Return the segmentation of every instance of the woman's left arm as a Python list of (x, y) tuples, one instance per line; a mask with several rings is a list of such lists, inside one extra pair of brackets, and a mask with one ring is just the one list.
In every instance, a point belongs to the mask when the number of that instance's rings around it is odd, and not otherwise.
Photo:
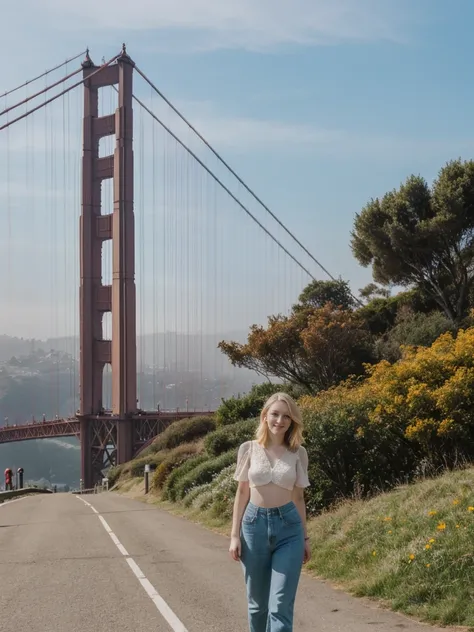
[(310, 485), (308, 477), (308, 456), (305, 448), (301, 446), (298, 452), (298, 457), (296, 467), (296, 483), (292, 493), (293, 501), (301, 517), (304, 531), (305, 546), (304, 549), (304, 564), (311, 558), (311, 552), (309, 538), (307, 531), (307, 525), (306, 506), (304, 496), (304, 489)]
[(309, 537), (307, 531), (306, 506), (304, 496), (304, 488), (294, 486), (293, 495), (292, 493), (293, 501), (301, 517), (304, 533), (304, 552), (303, 563), (307, 563), (311, 558), (311, 550)]
[(304, 496), (304, 488), (295, 486), (293, 490), (292, 497), (294, 503), (300, 515), (303, 524), (304, 532), (304, 537), (307, 538), (306, 509), (305, 501)]

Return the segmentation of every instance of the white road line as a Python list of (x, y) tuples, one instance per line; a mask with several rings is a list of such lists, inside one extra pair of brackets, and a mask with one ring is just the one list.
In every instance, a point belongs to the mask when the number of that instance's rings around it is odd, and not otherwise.
[(94, 507), (87, 501), (80, 496), (75, 496), (80, 500), (94, 512), (98, 517), (104, 528), (120, 552), (125, 558), (130, 568), (144, 589), (147, 594), (153, 602), (155, 606), (174, 632), (188, 632), (188, 630), (146, 577), (139, 567), (123, 546), (106, 521)]
[(144, 589), (162, 615), (166, 620), (172, 629), (176, 632), (187, 632), (185, 627), (168, 605), (159, 594), (143, 573), (139, 567), (132, 558), (128, 557), (127, 562)]

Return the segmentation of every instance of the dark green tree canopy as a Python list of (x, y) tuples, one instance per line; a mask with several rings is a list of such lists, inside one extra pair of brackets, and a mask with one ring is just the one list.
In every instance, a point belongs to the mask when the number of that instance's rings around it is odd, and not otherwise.
[(474, 281), (474, 162), (457, 160), (448, 163), (441, 171), (431, 188), (421, 176), (410, 176), (399, 189), (389, 192), (381, 199), (372, 200), (356, 217), (351, 242), (352, 251), (359, 263), (366, 267), (371, 265), (375, 281), (386, 286), (392, 284), (408, 287), (416, 287), (433, 299), (451, 321), (457, 324), (466, 315), (469, 305), (469, 294)]
[(299, 296), (299, 301), (302, 306), (317, 309), (323, 308), (329, 303), (341, 309), (352, 309), (356, 304), (351, 292), (348, 281), (339, 280), (331, 280), (327, 281), (315, 280), (308, 284)]
[(374, 283), (370, 283), (363, 288), (359, 289), (359, 294), (361, 298), (366, 300), (370, 300), (377, 297), (390, 298), (390, 290), (386, 288), (381, 287)]

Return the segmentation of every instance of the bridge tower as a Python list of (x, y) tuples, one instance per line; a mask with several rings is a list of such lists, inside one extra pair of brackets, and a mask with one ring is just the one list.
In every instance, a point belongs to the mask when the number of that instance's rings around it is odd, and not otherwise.
[[(136, 307), (134, 225), (133, 126), (132, 91), (134, 63), (127, 54), (124, 47), (116, 62), (99, 71), (88, 55), (83, 63), (84, 97), (82, 179), (82, 203), (80, 223), (80, 407), (81, 475), (85, 487), (91, 487), (100, 477), (104, 455), (110, 445), (116, 450), (115, 461), (118, 465), (133, 457), (132, 418), (137, 408), (136, 359)], [(102, 117), (98, 115), (99, 89), (108, 86), (117, 86), (118, 104), (115, 113)], [(103, 414), (103, 371), (106, 364), (112, 365), (112, 417), (108, 423)], [(107, 240), (112, 240), (113, 274), (112, 285), (102, 284), (102, 247)], [(104, 209), (101, 200), (102, 180), (113, 178), (114, 209)], [(99, 140), (107, 136), (115, 136), (116, 144), (113, 155), (99, 157)], [(103, 316), (108, 312), (112, 313), (112, 340), (105, 340), (103, 336)]]

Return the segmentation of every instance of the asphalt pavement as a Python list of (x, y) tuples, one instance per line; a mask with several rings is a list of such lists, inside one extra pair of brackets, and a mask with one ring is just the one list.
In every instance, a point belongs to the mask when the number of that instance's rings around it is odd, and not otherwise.
[[(111, 493), (78, 497), (68, 494), (28, 497), (0, 505), (0, 632), (248, 632), (244, 583), (240, 565), (228, 557), (228, 539), (157, 508)], [(397, 614), (386, 611), (367, 601), (354, 599), (324, 583), (303, 575), (297, 597), (294, 632), (443, 632), (442, 629), (419, 624)]]

